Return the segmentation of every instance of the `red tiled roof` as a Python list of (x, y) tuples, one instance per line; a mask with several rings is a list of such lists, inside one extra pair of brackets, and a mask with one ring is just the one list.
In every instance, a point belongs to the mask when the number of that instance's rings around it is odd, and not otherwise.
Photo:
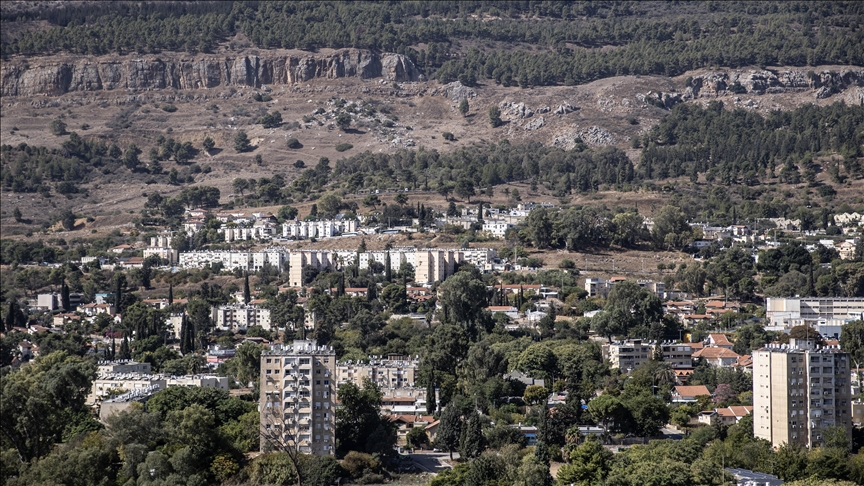
[(708, 359), (731, 358), (738, 359), (740, 356), (733, 351), (726, 348), (714, 347), (706, 347), (696, 352), (691, 356), (695, 359), (702, 358)]
[(732, 344), (728, 339), (725, 334), (716, 333), (712, 333), (708, 335), (714, 343), (719, 346), (731, 346)]
[(706, 386), (702, 385), (695, 386), (676, 386), (674, 390), (679, 396), (684, 397), (688, 397), (709, 396), (711, 395)]
[(750, 414), (753, 410), (753, 406), (731, 406), (729, 407), (716, 409), (717, 414), (724, 417), (742, 417)]

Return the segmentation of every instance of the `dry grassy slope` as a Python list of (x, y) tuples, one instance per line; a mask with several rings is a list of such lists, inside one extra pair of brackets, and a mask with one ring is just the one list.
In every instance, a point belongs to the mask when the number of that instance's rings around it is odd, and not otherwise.
[[(364, 151), (393, 152), (401, 145), (391, 139), (412, 140), (414, 145), (446, 151), (474, 143), (495, 142), (506, 138), (516, 143), (532, 139), (550, 145), (558, 137), (570, 140), (588, 127), (598, 127), (609, 134), (610, 143), (626, 150), (635, 160), (639, 152), (629, 149), (631, 137), (651, 128), (666, 112), (638, 101), (637, 94), (681, 91), (684, 77), (701, 73), (695, 72), (676, 78), (652, 76), (626, 76), (609, 78), (580, 86), (525, 89), (487, 85), (476, 88), (477, 97), (471, 99), (469, 116), (459, 116), (456, 103), (442, 95), (433, 95), (438, 83), (403, 83), (398, 90), (377, 80), (315, 80), (301, 85), (275, 87), (271, 103), (252, 102), (253, 88), (200, 90), (183, 92), (161, 91), (132, 94), (121, 92), (71, 93), (57, 98), (3, 98), (2, 102), (2, 127), (0, 143), (59, 146), (66, 137), (54, 137), (47, 127), (52, 118), (64, 117), (70, 131), (124, 145), (135, 143), (147, 154), (159, 133), (199, 146), (207, 135), (215, 139), (218, 149), (211, 157), (202, 152), (194, 162), (213, 171), (209, 174), (197, 174), (195, 184), (219, 187), (225, 201), (234, 178), (264, 177), (279, 173), (291, 181), (300, 171), (291, 165), (299, 158), (311, 166), (322, 156), (332, 161)], [(21, 228), (11, 220), (12, 207), (19, 206), (25, 218), (42, 221), (49, 213), (68, 207), (79, 214), (98, 218), (78, 232), (85, 237), (95, 228), (99, 234), (127, 225), (144, 201), (141, 194), (157, 191), (170, 197), (183, 188), (164, 184), (146, 184), (148, 177), (121, 170), (108, 176), (95, 172), (87, 197), (41, 199), (38, 195), (1, 194), (3, 234)], [(307, 127), (267, 129), (253, 123), (259, 111), (280, 110), (287, 126), (320, 108), (331, 109), (326, 102), (336, 96), (352, 102), (365, 101), (388, 109), (399, 119), (393, 130), (383, 130), (361, 120), (350, 134), (313, 122)], [(504, 114), (509, 123), (497, 129), (489, 128), (487, 110), (503, 101), (520, 102), (535, 110), (546, 105), (553, 109), (565, 102), (580, 108), (564, 116), (547, 113), (520, 120)], [(662, 194), (628, 194), (579, 195), (572, 202), (638, 206), (646, 210), (662, 205)], [(811, 92), (753, 96), (762, 112), (777, 109), (790, 109), (805, 103), (829, 104), (842, 96), (817, 101)], [(251, 153), (239, 154), (232, 149), (232, 139), (238, 129), (246, 130), (257, 146)], [(130, 129), (112, 129), (123, 112), (129, 112)], [(442, 209), (446, 204), (441, 197), (423, 196), (425, 203)], [(301, 150), (289, 150), (284, 142), (293, 136), (305, 144)], [(524, 125), (542, 116), (546, 125), (536, 130), (525, 130)], [(334, 149), (340, 143), (351, 143), (355, 148), (341, 154)], [(179, 110), (169, 114), (158, 107), (171, 101)], [(442, 132), (454, 133), (458, 141), (448, 142), (441, 137)], [(555, 200), (542, 193), (527, 195), (534, 200)], [(493, 203), (504, 202), (502, 187), (498, 189)], [(253, 163), (256, 154), (263, 155), (263, 166)], [(729, 106), (734, 105), (733, 96), (721, 97)], [(162, 163), (166, 172), (176, 165), (172, 162)], [(215, 103), (219, 108), (218, 112), (207, 109)], [(524, 199), (528, 188), (519, 187)], [(91, 127), (86, 131), (80, 130), (83, 123)], [(133, 101), (143, 103), (136, 110)]]

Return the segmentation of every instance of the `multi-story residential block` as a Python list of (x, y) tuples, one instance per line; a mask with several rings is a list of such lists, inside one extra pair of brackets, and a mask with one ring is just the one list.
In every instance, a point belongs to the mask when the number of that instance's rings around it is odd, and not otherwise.
[(93, 404), (110, 397), (135, 390), (153, 389), (152, 388), (164, 389), (167, 384), (167, 380), (165, 376), (161, 375), (152, 375), (148, 373), (108, 373), (97, 376), (92, 385), (91, 394), (86, 398), (86, 403)]
[(586, 278), (584, 290), (588, 293), (588, 297), (606, 297), (611, 289), (612, 287), (612, 283), (601, 278)]
[(340, 235), (344, 233), (356, 233), (358, 229), (358, 221), (351, 219), (344, 220), (306, 221), (289, 221), (282, 224), (282, 235), (287, 238), (301, 239), (314, 238), (328, 238)]
[(501, 238), (503, 238), (506, 236), (506, 232), (516, 226), (515, 224), (502, 220), (495, 219), (497, 220), (488, 220), (483, 222), (482, 230), (489, 233), (494, 236)]
[(808, 325), (813, 326), (824, 336), (839, 337), (842, 325), (849, 321), (862, 319), (864, 315), (864, 297), (802, 297), (798, 298), (767, 298), (766, 316), (769, 321), (770, 330), (787, 330), (799, 325)]
[(415, 282), (421, 284), (428, 284), (438, 281), (442, 281), (454, 273), (456, 261), (461, 259), (461, 255), (458, 251), (438, 249), (418, 249), (416, 253), (415, 278)]
[(817, 347), (812, 340), (790, 339), (790, 345), (772, 345), (753, 352), (753, 378), (754, 436), (771, 442), (775, 447), (794, 443), (808, 447), (819, 446), (823, 441), (823, 433), (827, 427), (842, 427), (850, 437), (853, 423), (850, 375), (851, 371), (849, 354), (840, 350), (838, 346)]
[(271, 326), (270, 314), (270, 310), (253, 304), (246, 305), (242, 304), (215, 306), (212, 310), (212, 317), (218, 329), (237, 331), (244, 331), (253, 326), (260, 326), (266, 330), (270, 330)]
[[(613, 288), (615, 284), (626, 279), (619, 277), (614, 277), (608, 281), (601, 278), (586, 278), (585, 285), (585, 289), (589, 297), (598, 297), (605, 298)], [(648, 290), (661, 298), (665, 298), (665, 286), (663, 282), (655, 282), (651, 280), (637, 280), (637, 285)]]
[(661, 349), (663, 361), (669, 364), (671, 367), (676, 369), (681, 368), (692, 368), (693, 366), (692, 357), (694, 352), (691, 346), (687, 343), (663, 342), (658, 345)]
[(302, 453), (318, 455), (333, 455), (335, 445), (335, 382), (336, 354), (332, 347), (320, 346), (313, 340), (295, 340), (292, 345), (279, 345), (263, 352), (261, 356), (261, 379), (259, 403), (261, 435), (261, 451), (276, 450), (285, 447), (295, 447)]
[(360, 387), (363, 383), (363, 378), (367, 378), (383, 389), (389, 389), (410, 388), (414, 387), (417, 370), (419, 366), (419, 358), (399, 355), (389, 355), (386, 359), (375, 357), (368, 362), (339, 362), (336, 367), (336, 381), (339, 385), (350, 381)]
[[(37, 307), (41, 310), (53, 311), (61, 308), (62, 304), (62, 296), (58, 293), (49, 293), (45, 294), (37, 294)], [(70, 307), (74, 309), (83, 303), (83, 294), (77, 293), (70, 293)]]
[(617, 368), (621, 370), (631, 370), (648, 361), (652, 358), (654, 351), (654, 346), (649, 343), (637, 339), (619, 342), (616, 342), (603, 346), (605, 358), (609, 360), (612, 368)]
[(143, 258), (145, 259), (151, 256), (157, 256), (162, 259), (167, 261), (171, 265), (177, 264), (179, 257), (179, 252), (171, 247), (173, 237), (173, 233), (167, 232), (150, 238), (150, 246), (143, 249)]
[(98, 375), (115, 374), (125, 374), (129, 373), (146, 374), (151, 374), (151, 364), (146, 362), (137, 362), (129, 360), (117, 360), (115, 361), (99, 361), (97, 371)]
[(284, 266), (288, 259), (288, 250), (280, 248), (270, 248), (268, 249), (254, 252), (229, 250), (223, 251), (202, 251), (182, 252), (179, 257), (179, 266), (186, 268), (200, 268), (221, 262), (224, 269), (231, 271), (238, 269), (246, 271), (258, 271), (267, 263), (280, 271), (284, 270)]
[(169, 247), (148, 247), (143, 249), (143, 258), (146, 259), (152, 256), (156, 256), (163, 260), (167, 261), (169, 265), (177, 264), (179, 257), (179, 252)]

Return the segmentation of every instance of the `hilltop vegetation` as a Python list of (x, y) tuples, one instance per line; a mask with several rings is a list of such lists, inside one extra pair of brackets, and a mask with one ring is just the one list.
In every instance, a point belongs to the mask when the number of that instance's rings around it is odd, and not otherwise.
[(113, 3), (4, 13), (3, 23), (42, 19), (55, 27), (45, 30), (27, 30), (2, 45), (2, 55), (32, 55), (65, 52), (93, 55), (109, 53), (151, 53), (163, 51), (210, 52), (236, 34), (242, 33), (258, 48), (284, 48), (310, 50), (350, 47), (376, 49), (408, 55), (427, 76), (446, 82), (458, 79), (469, 86), (485, 78), (506, 86), (579, 84), (610, 76), (632, 74), (677, 75), (691, 69), (708, 66), (864, 64), (864, 30), (860, 22), (864, 7), (855, 2), (715, 2), (676, 4), (661, 2), (490, 2), (417, 2), (372, 3), (368, 2), (208, 2)]

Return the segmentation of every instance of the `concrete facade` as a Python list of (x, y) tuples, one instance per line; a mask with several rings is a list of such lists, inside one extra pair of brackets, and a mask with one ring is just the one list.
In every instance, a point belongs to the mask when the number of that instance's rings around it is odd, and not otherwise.
[(279, 345), (263, 352), (261, 358), (261, 382), (259, 404), (261, 419), (261, 451), (267, 451), (279, 446), (289, 444), (298, 448), (299, 452), (317, 455), (333, 455), (335, 447), (335, 395), (337, 387), (335, 382), (336, 354), (332, 347), (320, 346), (313, 340), (295, 340), (292, 345)]
[(822, 434), (825, 428), (835, 426), (845, 428), (850, 437), (853, 422), (850, 377), (850, 356), (836, 347), (817, 348), (811, 341), (792, 339), (789, 345), (772, 345), (753, 352), (753, 376), (754, 436), (769, 441), (776, 447), (786, 444), (796, 443), (806, 447), (820, 446), (823, 439)]

